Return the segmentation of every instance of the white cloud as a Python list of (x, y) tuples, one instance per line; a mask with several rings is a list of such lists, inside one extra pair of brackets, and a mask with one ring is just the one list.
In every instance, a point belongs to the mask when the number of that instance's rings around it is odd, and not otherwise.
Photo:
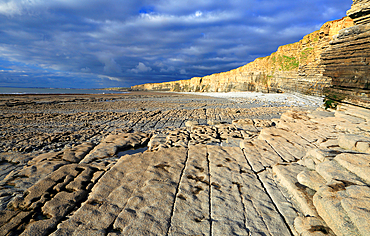
[(29, 14), (33, 14), (35, 9), (39, 7), (43, 7), (50, 4), (48, 3), (52, 1), (36, 0), (3, 0), (3, 2), (0, 2), (0, 14), (2, 14), (8, 16), (13, 17), (17, 15), (22, 15), (26, 13)]
[(176, 62), (184, 62), (186, 61), (182, 58), (169, 58), (169, 61)]
[(22, 8), (17, 3), (13, 1), (8, 1), (10, 2), (4, 2), (0, 3), (0, 14), (6, 15), (9, 16), (20, 15), (22, 12)]
[(153, 26), (169, 25), (174, 24), (202, 24), (209, 23), (224, 22), (230, 20), (235, 19), (240, 15), (236, 12), (231, 11), (213, 12), (208, 12), (204, 13), (200, 11), (195, 11), (197, 12), (187, 15), (174, 15), (168, 14), (148, 13), (144, 13), (140, 14), (139, 18), (135, 19), (128, 24), (136, 24), (140, 25), (144, 27)]
[(196, 17), (200, 17), (204, 14), (200, 11), (197, 11), (195, 14)]
[(107, 79), (113, 81), (121, 82), (122, 80), (118, 78), (110, 76), (102, 75), (98, 75), (99, 78), (103, 79)]
[(185, 69), (181, 69), (180, 72), (180, 74), (186, 74), (187, 73)]
[(128, 71), (130, 71), (136, 73), (147, 72), (152, 70), (152, 68), (147, 66), (145, 66), (145, 64), (141, 62), (139, 62), (138, 66), (137, 66), (134, 68)]

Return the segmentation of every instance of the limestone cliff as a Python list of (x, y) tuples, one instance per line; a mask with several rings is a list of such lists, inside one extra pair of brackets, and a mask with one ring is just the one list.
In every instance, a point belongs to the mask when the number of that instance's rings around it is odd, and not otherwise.
[(322, 53), (323, 65), (325, 68), (324, 75), (332, 79), (331, 87), (325, 89), (325, 94), (328, 99), (359, 105), (370, 108), (370, 0), (354, 0), (352, 7), (347, 13), (349, 17), (354, 18), (355, 26), (339, 31), (339, 34), (334, 37), (326, 51)]
[(183, 80), (170, 82), (138, 85), (131, 88), (134, 90), (150, 90), (183, 91), (216, 92), (245, 91), (279, 92), (284, 91), (296, 91), (301, 93), (318, 95), (322, 93), (323, 88), (330, 84), (331, 79), (323, 74), (324, 68), (321, 63), (321, 54), (327, 48), (332, 37), (337, 34), (341, 30), (353, 26), (353, 19), (346, 17), (342, 19), (325, 23), (319, 30), (307, 35), (301, 40), (295, 43), (279, 47), (277, 51), (266, 57), (257, 59), (249, 64), (227, 72), (219, 73), (203, 77), (195, 77), (189, 80)]
[(351, 8), (347, 13), (348, 16), (353, 19), (356, 25), (363, 24), (369, 24), (370, 22), (370, 4), (369, 0), (354, 0)]

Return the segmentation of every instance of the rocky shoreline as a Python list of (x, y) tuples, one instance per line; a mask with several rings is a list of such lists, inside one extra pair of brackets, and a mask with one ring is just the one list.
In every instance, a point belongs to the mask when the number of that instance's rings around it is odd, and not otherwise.
[(272, 100), (270, 106), (253, 107), (249, 98), (221, 98), (185, 94), (163, 93), (133, 93), (124, 95), (32, 96), (5, 98), (1, 101), (2, 117), (0, 199), (0, 235), (335, 235), (367, 235), (369, 218), (370, 172), (368, 165), (370, 161), (369, 110), (342, 106), (338, 111), (326, 111), (316, 106), (295, 107)]
[[(0, 96), (0, 235), (223, 235), (366, 236), (370, 235), (370, 170), (369, 45), (370, 2), (366, 0), (355, 0), (348, 15), (356, 25), (349, 28), (344, 24), (348, 19), (332, 22), (333, 30), (339, 34), (330, 40), (330, 30), (323, 28), (292, 47), (314, 43), (317, 35), (324, 39), (324, 44), (315, 44), (320, 50), (319, 61), (316, 56), (307, 58), (309, 67), (294, 67), (295, 71), (304, 70), (315, 80), (323, 76), (330, 79), (332, 85), (325, 89), (327, 111), (322, 107), (319, 99), (286, 94), (275, 95), (251, 94), (241, 96), (229, 93), (214, 95), (138, 92), (126, 94), (86, 95), (48, 95)], [(195, 81), (206, 86), (185, 91), (233, 91), (228, 77), (221, 80), (224, 89), (207, 90), (206, 81), (200, 78)], [(261, 72), (255, 79), (270, 92), (269, 75)], [(290, 71), (277, 74), (291, 83)], [(291, 46), (279, 48), (281, 52), (290, 51)], [(314, 87), (322, 92), (319, 80)], [(292, 84), (294, 88), (300, 84), (299, 80)], [(234, 79), (239, 82), (240, 73)], [(293, 59), (283, 54), (282, 58)]]
[[(194, 95), (184, 95), (168, 93), (145, 93), (136, 92), (128, 94), (104, 95), (39, 95), (17, 96), (4, 96), (0, 97), (1, 120), (2, 124), (0, 145), (2, 152), (15, 151), (13, 152), (27, 153), (40, 151), (44, 152), (54, 150), (58, 151), (66, 146), (70, 146), (72, 142), (77, 145), (87, 141), (95, 143), (101, 140), (106, 135), (112, 132), (153, 131), (167, 127), (179, 128), (184, 127), (187, 120), (195, 120), (202, 124), (206, 124), (210, 120), (229, 122), (236, 119), (245, 118), (277, 118), (282, 112), (286, 111), (286, 106), (295, 106), (293, 97), (289, 97), (289, 102), (266, 102), (266, 100), (246, 99), (240, 98), (236, 101), (219, 98)], [(269, 110), (259, 108), (265, 105), (272, 106)], [(300, 106), (308, 106), (301, 102)]]

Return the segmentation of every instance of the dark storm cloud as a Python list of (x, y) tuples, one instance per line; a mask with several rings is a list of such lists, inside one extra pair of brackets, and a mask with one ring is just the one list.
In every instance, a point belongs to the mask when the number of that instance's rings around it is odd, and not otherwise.
[(167, 0), (147, 1), (127, 0), (123, 1), (107, 0), (1, 0), (0, 8), (0, 86), (94, 87), (127, 86), (142, 83), (184, 79), (229, 70), (245, 64), (260, 56), (265, 56), (276, 50), (278, 46), (299, 40), (306, 34), (318, 29), (324, 22), (345, 16), (345, 11), (349, 9), (352, 1), (316, 0), (307, 1), (303, 0), (233, 0), (229, 1), (213, 0), (195, 0), (179, 1)]

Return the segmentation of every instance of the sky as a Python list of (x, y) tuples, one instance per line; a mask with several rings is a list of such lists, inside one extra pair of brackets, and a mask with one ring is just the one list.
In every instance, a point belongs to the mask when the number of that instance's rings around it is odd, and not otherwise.
[(129, 87), (133, 85), (186, 79), (231, 70), (246, 64), (258, 57), (266, 56), (277, 50), (278, 46), (299, 41), (305, 35), (317, 30), (326, 22), (344, 17), (353, 0), (150, 0), (0, 0), (0, 86), (29, 87), (84, 88)]

